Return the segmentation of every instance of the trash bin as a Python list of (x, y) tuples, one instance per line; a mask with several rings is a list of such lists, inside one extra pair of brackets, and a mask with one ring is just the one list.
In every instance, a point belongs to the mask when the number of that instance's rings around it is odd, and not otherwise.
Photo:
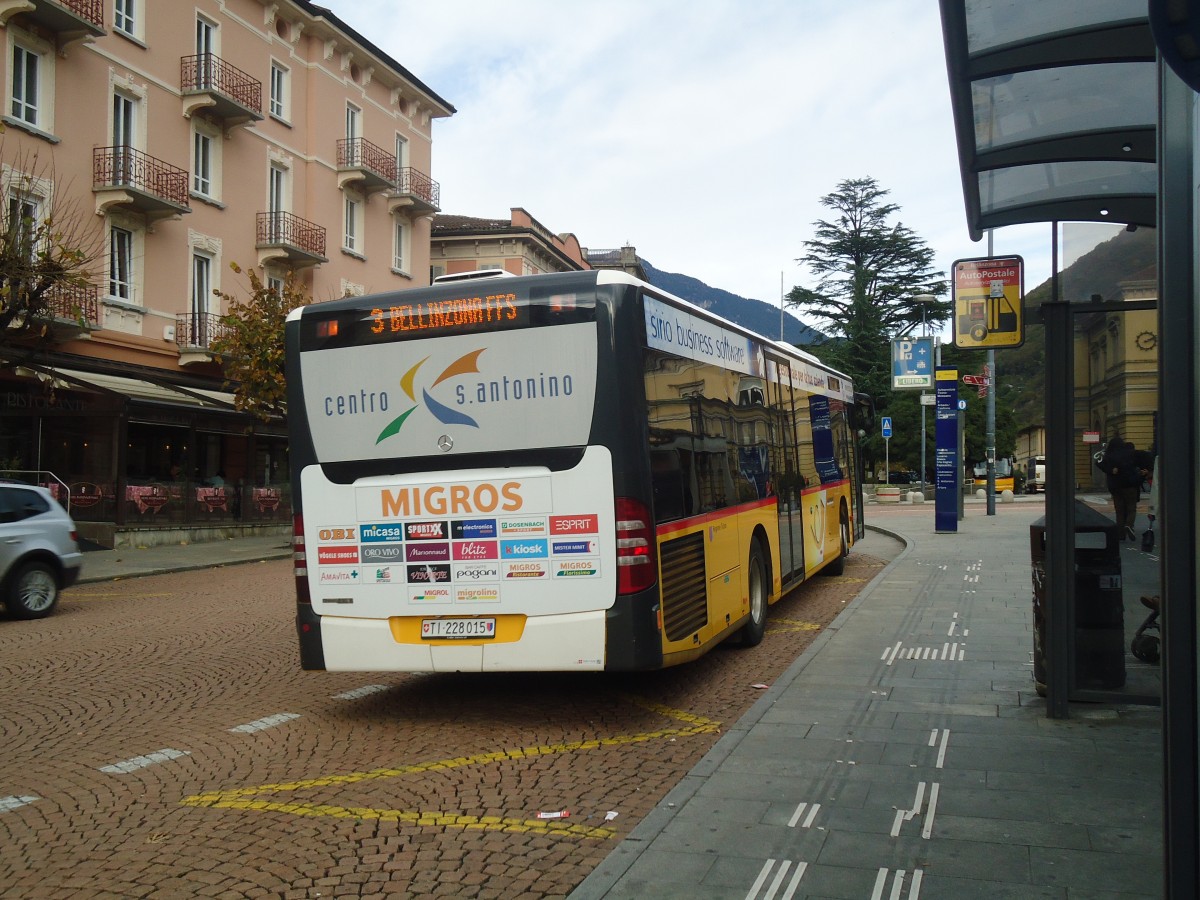
[[(1115, 523), (1079, 501), (1075, 501), (1074, 546), (1075, 623), (1074, 640), (1075, 672), (1074, 686), (1078, 688), (1109, 689), (1122, 687), (1126, 681), (1124, 618), (1119, 531)], [(1045, 621), (1047, 612), (1045, 586), (1046, 528), (1043, 516), (1030, 525), (1033, 590), (1034, 645), (1033, 663), (1035, 685), (1039, 695), (1046, 695)]]

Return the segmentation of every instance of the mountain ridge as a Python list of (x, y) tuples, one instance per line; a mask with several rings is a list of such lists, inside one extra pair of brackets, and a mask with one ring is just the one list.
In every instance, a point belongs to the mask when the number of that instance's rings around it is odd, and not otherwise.
[[(780, 306), (752, 298), (747, 298), (719, 288), (712, 287), (691, 276), (659, 270), (643, 258), (641, 262), (646, 272), (649, 283), (761, 335), (777, 339), (780, 331)], [(805, 346), (823, 339), (823, 335), (785, 310), (783, 317), (784, 341), (799, 346)]]

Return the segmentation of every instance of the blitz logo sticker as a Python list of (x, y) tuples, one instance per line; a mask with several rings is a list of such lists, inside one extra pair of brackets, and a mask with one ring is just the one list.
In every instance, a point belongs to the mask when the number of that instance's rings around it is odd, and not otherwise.
[(377, 545), (365, 545), (360, 548), (360, 559), (361, 563), (386, 562), (401, 562), (404, 558), (404, 546), (400, 544), (381, 544)]
[(553, 516), (549, 519), (551, 536), (581, 534), (593, 534), (598, 533), (598, 515)]
[(404, 537), (404, 529), (400, 523), (382, 523), (378, 524), (368, 524), (360, 526), (360, 539), (362, 543), (377, 543), (403, 541)]
[(429, 584), (450, 583), (450, 566), (445, 564), (434, 565), (430, 564), (418, 566), (412, 565), (407, 566), (407, 581), (411, 584)]
[(569, 541), (554, 541), (552, 545), (552, 551), (554, 555), (567, 554), (595, 554), (597, 551), (596, 542), (589, 540), (573, 540)]
[(477, 519), (475, 520), (456, 520), (451, 522), (451, 534), (454, 539), (479, 539), (496, 538), (498, 534), (496, 519)]
[(496, 562), (485, 562), (481, 563), (455, 563), (452, 569), (452, 579), (455, 583), (493, 581), (498, 581), (500, 577), (500, 564)]
[(409, 541), (438, 540), (445, 540), (449, 538), (446, 521), (431, 521), (429, 522), (410, 522), (405, 525), (405, 539)]
[(599, 561), (595, 559), (568, 559), (566, 560), (555, 560), (554, 565), (554, 577), (599, 577)]
[(405, 545), (405, 558), (407, 562), (446, 562), (450, 560), (450, 549), (448, 543), (427, 544), (418, 543)]
[(497, 559), (499, 551), (497, 541), (461, 541), (453, 543), (452, 550), (454, 560), (478, 560)]
[(546, 562), (538, 561), (523, 561), (521, 562), (509, 562), (503, 563), (503, 576), (506, 581), (512, 581), (524, 579), (539, 579), (549, 577)]
[(454, 589), (454, 598), (456, 603), (498, 603), (500, 599), (499, 585), (456, 585)]
[(506, 559), (516, 559), (543, 558), (548, 556), (548, 541), (544, 540), (509, 540), (501, 542), (501, 558)]
[(319, 584), (339, 584), (343, 585), (348, 584), (355, 583), (360, 581), (359, 572), (357, 568), (342, 568), (332, 569), (318, 569), (317, 580)]
[(327, 546), (318, 548), (317, 559), (319, 565), (353, 565), (359, 563), (359, 552), (357, 546)]

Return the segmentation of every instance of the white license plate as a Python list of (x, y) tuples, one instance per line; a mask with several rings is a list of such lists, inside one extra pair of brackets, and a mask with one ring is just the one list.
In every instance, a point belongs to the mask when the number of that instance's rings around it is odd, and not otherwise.
[(495, 637), (495, 617), (485, 618), (445, 618), (423, 619), (421, 633), (422, 639), (490, 639)]

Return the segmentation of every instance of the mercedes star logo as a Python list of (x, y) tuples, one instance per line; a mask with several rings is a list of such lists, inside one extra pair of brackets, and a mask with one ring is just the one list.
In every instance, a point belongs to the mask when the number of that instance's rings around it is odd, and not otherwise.
[(444, 452), (448, 452), (453, 449), (454, 443), (453, 439), (448, 435), (443, 435), (438, 438), (437, 445)]

